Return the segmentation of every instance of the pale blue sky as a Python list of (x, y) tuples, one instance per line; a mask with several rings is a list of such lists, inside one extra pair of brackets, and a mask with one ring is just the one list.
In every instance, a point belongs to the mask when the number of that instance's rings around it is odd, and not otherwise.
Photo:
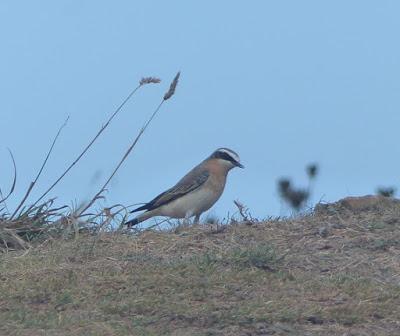
[(139, 129), (158, 103), (176, 72), (181, 69), (182, 75), (176, 95), (166, 104), (110, 186), (106, 204), (123, 203), (127, 205), (149, 200), (173, 184), (191, 168), (220, 146), (229, 147), (239, 152), (246, 169), (232, 171), (224, 194), (211, 212), (221, 217), (235, 210), (232, 200), (237, 198), (249, 206), (255, 216), (279, 215), (280, 205), (276, 190), (276, 179), (285, 175), (292, 176), (299, 186), (306, 183), (304, 167), (308, 162), (318, 162), (322, 169), (316, 185), (314, 200), (333, 201), (345, 196), (373, 193), (378, 185), (399, 185), (400, 151), (397, 143), (400, 120), (400, 43), (400, 3), (396, 1), (84, 1), (5, 1), (0, 2), (0, 52), (1, 186), (6, 189), (11, 181), (11, 166), (5, 148), (11, 147), (18, 165), (18, 195), (9, 204), (15, 204), (34, 177), (57, 129), (69, 114), (70, 119), (43, 175), (32, 195), (32, 200), (46, 189), (88, 142), (108, 116), (143, 76), (159, 76), (163, 81), (160, 85), (145, 87), (126, 107), (89, 153), (49, 196), (59, 196), (59, 204), (84, 200), (93, 195), (115, 165)]

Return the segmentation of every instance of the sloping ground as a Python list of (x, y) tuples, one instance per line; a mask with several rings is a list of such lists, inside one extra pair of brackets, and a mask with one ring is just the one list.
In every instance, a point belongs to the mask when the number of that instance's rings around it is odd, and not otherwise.
[(400, 335), (400, 207), (398, 201), (382, 198), (370, 197), (344, 200), (335, 204), (317, 206), (313, 214), (302, 218), (233, 225), (227, 227), (199, 226), (180, 228), (174, 232), (144, 232), (138, 237), (119, 234), (109, 234), (96, 237), (84, 236), (68, 241), (49, 241), (45, 244), (34, 248), (24, 255), (19, 252), (0, 255), (0, 335), (287, 335)]

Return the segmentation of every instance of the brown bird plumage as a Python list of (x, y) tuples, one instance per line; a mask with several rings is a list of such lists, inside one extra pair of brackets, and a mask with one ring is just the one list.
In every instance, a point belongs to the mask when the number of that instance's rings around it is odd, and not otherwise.
[(195, 216), (195, 223), (199, 220), (201, 213), (208, 210), (220, 197), (224, 189), (228, 172), (235, 167), (243, 167), (240, 163), (239, 156), (232, 150), (225, 148), (220, 148), (209, 157), (194, 168), (187, 174), (174, 186), (156, 197), (151, 201), (131, 212), (146, 210), (143, 214), (126, 223), (130, 227), (150, 218), (156, 216), (167, 216), (173, 218), (187, 218)]

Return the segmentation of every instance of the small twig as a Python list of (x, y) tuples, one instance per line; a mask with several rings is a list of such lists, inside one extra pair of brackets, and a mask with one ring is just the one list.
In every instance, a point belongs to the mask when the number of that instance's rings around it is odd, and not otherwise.
[(14, 212), (9, 219), (13, 219), (19, 210), (23, 205), (28, 197), (43, 171), (46, 164), (52, 152), (56, 142), (60, 134), (63, 129), (67, 124), (69, 119), (69, 115), (64, 122), (58, 130), (57, 134), (54, 138), (49, 150), (36, 177), (34, 181), (30, 183), (30, 185), (27, 190), (25, 195), (18, 206), (17, 207)]
[(106, 218), (96, 229), (94, 233), (94, 236), (93, 241), (90, 248), (89, 247), (88, 255), (92, 255), (95, 247), (95, 245), (98, 239), (99, 234), (102, 228), (110, 224), (114, 217), (115, 216), (111, 213), (111, 209), (109, 208), (104, 208), (102, 212), (102, 214), (104, 214)]
[(163, 104), (167, 99), (171, 98), (175, 91), (176, 86), (181, 72), (178, 72), (170, 86), (169, 90), (164, 96), (162, 100), (145, 124), (141, 129), (136, 137), (131, 144), (114, 170), (110, 176), (99, 191), (91, 200), (88, 204), (79, 211), (78, 216), (82, 215), (85, 211), (91, 207), (94, 203), (101, 195), (104, 191), (109, 183), (133, 149), (149, 125), (160, 109)]
[(118, 107), (104, 125), (100, 129), (90, 142), (78, 156), (68, 167), (60, 176), (39, 198), (39, 199), (34, 202), (32, 206), (34, 206), (48, 194), (63, 178), (77, 163), (89, 149), (98, 138), (108, 126), (114, 118), (123, 107), (138, 90), (144, 85), (150, 83), (155, 83), (158, 81), (147, 81), (144, 77), (140, 82), (138, 86), (132, 91)]
[(169, 218), (167, 218), (160, 221), (161, 222), (156, 222), (156, 224), (154, 224), (142, 230), (147, 231), (148, 231), (154, 228), (155, 227), (157, 227), (164, 223), (169, 221)]
[(33, 183), (35, 184), (38, 180), (48, 160), (56, 142), (60, 134), (63, 129), (67, 124), (69, 119), (69, 115), (59, 129), (54, 139), (50, 148), (42, 165)]
[(4, 195), (1, 188), (0, 189), (0, 196), (1, 198), (0, 203), (4, 203), (4, 206), (5, 207), (1, 208), (0, 212), (5, 209), (7, 214), (11, 213), (10, 212), (8, 208), (7, 204), (4, 200), (4, 198), (5, 200)]
[(10, 155), (12, 160), (14, 172), (14, 176), (12, 185), (10, 190), (6, 197), (1, 196), (2, 198), (0, 201), (0, 203), (5, 202), (11, 195), (14, 191), (16, 184), (17, 176), (17, 172), (15, 160), (13, 155), (10, 149), (8, 149)]
[(235, 200), (233, 201), (236, 206), (237, 207), (240, 214), (241, 215), (243, 220), (246, 221), (248, 220), (247, 211), (246, 207), (238, 200)]

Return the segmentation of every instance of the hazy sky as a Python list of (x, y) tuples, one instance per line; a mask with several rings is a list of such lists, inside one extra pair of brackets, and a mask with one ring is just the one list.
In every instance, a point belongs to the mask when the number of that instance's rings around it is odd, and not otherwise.
[(69, 120), (42, 177), (32, 195), (32, 200), (43, 192), (76, 156), (143, 76), (158, 76), (163, 80), (162, 84), (144, 87), (125, 108), (87, 155), (48, 197), (59, 196), (59, 204), (83, 201), (92, 196), (110, 173), (145, 121), (157, 105), (178, 69), (183, 73), (175, 96), (166, 103), (109, 188), (106, 204), (122, 203), (128, 205), (149, 200), (172, 185), (190, 169), (219, 147), (230, 147), (239, 153), (247, 169), (231, 171), (224, 195), (210, 212), (221, 217), (236, 210), (231, 200), (240, 199), (260, 218), (281, 213), (275, 180), (282, 176), (291, 176), (299, 187), (306, 184), (305, 165), (317, 161), (321, 168), (312, 200), (333, 201), (345, 196), (373, 193), (378, 185), (400, 185), (400, 150), (398, 146), (400, 118), (400, 19), (400, 1), (214, 1), (22, 1), (2, 0), (0, 4), (0, 89), (1, 143), (0, 184), (4, 190), (10, 187), (12, 171), (6, 148), (12, 148), (18, 167), (18, 186), (11, 207), (19, 200), (35, 175), (58, 128), (69, 115)]

